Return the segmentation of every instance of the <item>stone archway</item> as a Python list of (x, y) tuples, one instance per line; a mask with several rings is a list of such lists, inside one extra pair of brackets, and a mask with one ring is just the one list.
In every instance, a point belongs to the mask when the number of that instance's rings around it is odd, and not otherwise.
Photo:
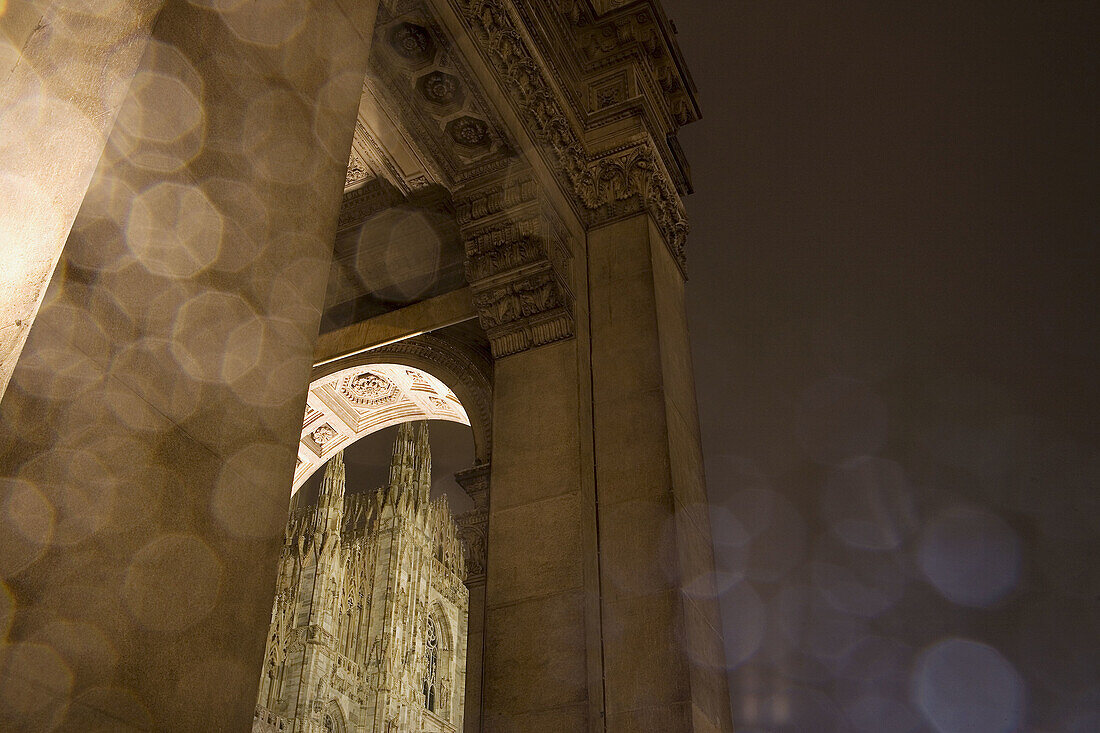
[(359, 368), (367, 369), (376, 364), (397, 364), (427, 373), (447, 387), (461, 405), (473, 433), (476, 463), (487, 463), (491, 460), (492, 446), (493, 367), (491, 358), (483, 352), (448, 335), (445, 330), (418, 335), (327, 362), (314, 368), (310, 388), (338, 374), (350, 373)]
[[(417, 335), (327, 362), (315, 367), (310, 390), (348, 374), (356, 374), (374, 369), (379, 365), (395, 365), (423, 372), (442, 383), (453, 392), (465, 410), (474, 440), (475, 465), (455, 476), (456, 481), (474, 502), (474, 509), (456, 517), (464, 553), (467, 576), (465, 581), (469, 594), (465, 647), (454, 651), (463, 655), (462, 679), (451, 679), (452, 686), (462, 685), (464, 692), (463, 716), (466, 730), (481, 730), (481, 700), (485, 611), (485, 589), (487, 564), (489, 477), (492, 454), (493, 426), (493, 364), (486, 345), (469, 338), (469, 331), (477, 331), (477, 325), (464, 329), (447, 328)], [(318, 417), (311, 422), (307, 412), (300, 454), (313, 454), (307, 438), (310, 428), (317, 423)], [(296, 478), (295, 487), (306, 479), (303, 475)], [(450, 628), (452, 639), (457, 630)]]
[[(656, 0), (458, 0), (247, 3), (123, 2), (116, 8), (139, 16), (120, 43), (82, 47), (62, 64), (64, 43), (26, 44), (15, 79), (21, 84), (41, 70), (46, 98), (103, 121), (124, 97), (105, 147), (98, 133), (75, 140), (70, 157), (32, 144), (32, 164), (51, 174), (64, 215), (26, 248), (40, 261), (0, 345), (18, 347), (35, 302), (43, 302), (0, 408), (0, 507), (18, 507), (1, 515), (0, 592), (8, 635), (0, 694), (21, 701), (34, 683), (36, 707), (0, 706), (0, 727), (92, 729), (108, 725), (188, 731), (247, 727), (270, 609), (275, 563), (302, 424), (333, 243), (346, 224), (427, 194), (451, 217), (447, 287), (464, 277), (466, 301), (491, 351), (483, 362), (432, 360), (433, 333), (381, 347), (366, 358), (436, 373), (466, 408), (481, 463), (461, 479), (478, 488), (482, 615), (469, 640), (484, 650), (484, 667), (471, 674), (482, 714), (466, 717), (471, 729), (676, 730), (730, 728), (720, 639), (713, 600), (682, 597), (684, 584), (706, 585), (711, 552), (684, 304), (687, 168), (675, 130), (698, 116), (693, 87), (675, 43), (675, 32)], [(54, 39), (103, 18), (64, 18), (47, 9), (42, 23), (21, 24)], [(132, 81), (100, 77), (105, 54), (136, 68)], [(48, 294), (40, 289), (72, 224)], [(355, 292), (353, 317), (376, 317)], [(385, 301), (386, 315), (423, 303)], [(92, 642), (119, 654), (80, 654)], [(80, 188), (98, 157), (86, 196)], [(363, 88), (371, 63), (380, 73)], [(61, 630), (42, 621), (71, 619)]]
[(339, 702), (335, 700), (331, 700), (322, 713), (321, 720), (321, 733), (347, 733), (347, 726), (345, 722), (345, 717), (340, 707)]

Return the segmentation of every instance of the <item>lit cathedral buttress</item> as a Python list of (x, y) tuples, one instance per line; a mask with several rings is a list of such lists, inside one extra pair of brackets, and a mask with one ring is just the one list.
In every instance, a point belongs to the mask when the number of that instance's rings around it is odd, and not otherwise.
[(341, 452), (327, 463), (316, 504), (293, 509), (286, 528), (253, 728), (254, 733), (331, 733), (450, 732), (462, 730), (468, 600), (461, 542), (445, 498), (430, 501), (431, 467), (427, 422), (399, 425), (387, 485), (374, 491), (345, 493), (345, 471)]

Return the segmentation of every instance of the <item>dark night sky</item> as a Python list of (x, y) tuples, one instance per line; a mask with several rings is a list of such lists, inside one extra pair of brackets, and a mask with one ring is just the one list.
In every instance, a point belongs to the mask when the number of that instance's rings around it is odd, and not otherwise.
[(680, 131), (697, 190), (689, 199), (689, 310), (735, 721), (738, 730), (1095, 730), (1099, 723), (1100, 474), (1094, 251), (1098, 242), (1096, 2), (812, 2), (664, 0), (699, 89), (705, 119)]
[[(778, 379), (759, 368), (760, 348), (784, 331), (801, 327), (833, 328), (837, 321), (891, 342), (890, 356), (898, 370), (948, 369), (995, 385), (1030, 411), (1047, 415), (1083, 438), (1096, 439), (1096, 307), (1092, 258), (1097, 240), (1097, 3), (1032, 2), (798, 3), (667, 0), (686, 59), (699, 85), (705, 119), (680, 133), (693, 168), (696, 193), (687, 199), (693, 225), (689, 295), (700, 394), (727, 394), (730, 370), (751, 381)], [(729, 402), (704, 401), (704, 428), (711, 442), (732, 423), (718, 411)]]

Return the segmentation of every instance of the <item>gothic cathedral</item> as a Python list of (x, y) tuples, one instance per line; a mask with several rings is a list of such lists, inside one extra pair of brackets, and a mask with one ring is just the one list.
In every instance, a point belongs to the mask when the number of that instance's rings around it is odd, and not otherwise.
[(373, 491), (345, 493), (345, 470), (341, 452), (327, 463), (316, 504), (292, 509), (286, 530), (253, 728), (254, 733), (438, 733), (462, 731), (468, 602), (462, 548), (445, 498), (430, 501), (431, 463), (427, 422), (400, 424), (394, 446), (388, 485)]

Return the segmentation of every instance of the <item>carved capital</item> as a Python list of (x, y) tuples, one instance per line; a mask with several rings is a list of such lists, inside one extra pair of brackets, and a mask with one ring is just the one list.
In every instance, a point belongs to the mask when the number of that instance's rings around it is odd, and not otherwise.
[(480, 463), (469, 469), (457, 472), (454, 477), (459, 486), (471, 497), (479, 509), (487, 509), (489, 496), (490, 463)]
[(474, 499), (476, 507), (472, 510), (456, 517), (459, 538), (463, 545), (466, 573), (465, 583), (469, 587), (484, 583), (487, 564), (487, 537), (490, 463), (483, 463), (455, 474), (455, 481)]
[(475, 295), (479, 318), (489, 338), (495, 357), (502, 357), (573, 336), (574, 328), (572, 312), (565, 300), (561, 283), (549, 273), (537, 273), (521, 280), (490, 288)]
[(455, 201), (466, 254), (466, 271), (481, 324), (488, 336), (494, 357), (499, 358), (538, 346), (572, 337), (574, 333), (572, 290), (570, 286), (570, 249), (566, 230), (540, 194), (538, 186), (528, 171), (465, 193)]
[(594, 157), (589, 165), (589, 171), (579, 187), (579, 194), (591, 213), (590, 224), (596, 225), (646, 210), (654, 219), (678, 265), (682, 268), (686, 265), (685, 244), (690, 229), (684, 208), (649, 140), (644, 140), (617, 147)]

